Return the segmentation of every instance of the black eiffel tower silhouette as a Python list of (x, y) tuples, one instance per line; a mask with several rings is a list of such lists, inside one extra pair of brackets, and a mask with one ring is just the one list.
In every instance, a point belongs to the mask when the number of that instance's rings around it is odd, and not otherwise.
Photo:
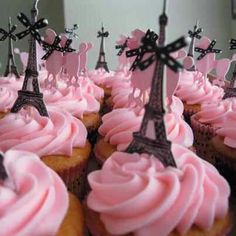
[(13, 74), (17, 77), (15, 78), (20, 78), (20, 76), (17, 69), (14, 56), (13, 49), (13, 41), (16, 41), (17, 39), (17, 38), (13, 33), (16, 29), (17, 26), (15, 25), (12, 26), (11, 19), (11, 17), (9, 17), (8, 28), (8, 32), (3, 29), (0, 29), (0, 33), (4, 34), (3, 35), (1, 39), (0, 37), (0, 41), (3, 41), (7, 39), (8, 37), (8, 56), (7, 63), (4, 75), (6, 78), (9, 74)]
[(106, 60), (105, 59), (104, 41), (104, 37), (105, 38), (109, 36), (109, 32), (108, 31), (104, 32), (104, 29), (103, 24), (100, 32), (99, 30), (98, 33), (97, 37), (100, 38), (101, 38), (100, 49), (99, 53), (99, 57), (95, 68), (96, 70), (101, 68), (108, 72), (109, 72), (109, 71)]
[(47, 110), (43, 100), (43, 95), (40, 91), (39, 87), (38, 78), (37, 57), (36, 40), (40, 42), (40, 36), (37, 30), (38, 28), (42, 28), (47, 25), (47, 21), (45, 19), (41, 19), (37, 21), (38, 12), (37, 5), (39, 0), (35, 0), (33, 8), (31, 11), (31, 22), (21, 13), (18, 18), (25, 26), (28, 25), (27, 30), (22, 32), (18, 34), (18, 37), (21, 38), (29, 34), (30, 34), (29, 47), (29, 57), (22, 89), (18, 91), (18, 97), (13, 106), (11, 112), (15, 113), (19, 111), (22, 107), (27, 106), (32, 106), (36, 108), (41, 116), (48, 116)]
[[(201, 27), (200, 29), (198, 26), (198, 21), (197, 21), (192, 32), (190, 29), (188, 33), (191, 40), (189, 48), (188, 55), (188, 56), (193, 58), (194, 57), (195, 45), (195, 39), (201, 39), (202, 36), (199, 34), (203, 31)], [(194, 71), (196, 70), (195, 63), (191, 68), (187, 69), (190, 71)]]
[[(224, 99), (232, 97), (236, 97), (236, 89), (235, 85), (236, 79), (236, 64), (235, 64), (233, 73), (231, 78), (230, 81), (229, 87), (225, 89), (225, 94), (223, 98)], [(236, 48), (236, 39), (231, 39), (230, 41), (230, 45), (229, 49), (231, 50), (235, 50)]]
[[(154, 61), (154, 56), (158, 61), (155, 60), (156, 65), (155, 70), (153, 77), (149, 102), (145, 107), (145, 112), (143, 120), (141, 126), (140, 131), (133, 134), (133, 140), (129, 146), (127, 152), (131, 153), (135, 152), (152, 154), (162, 162), (164, 166), (171, 166), (176, 167), (176, 164), (173, 155), (171, 151), (171, 142), (167, 140), (164, 121), (165, 107), (164, 102), (165, 96), (165, 92), (164, 67), (166, 63), (171, 69), (177, 71), (182, 66), (170, 56), (169, 53), (176, 51), (186, 45), (185, 37), (183, 37), (171, 44), (164, 46), (165, 40), (165, 30), (168, 20), (166, 13), (166, 0), (164, 0), (163, 12), (159, 19), (160, 28), (159, 41), (158, 47), (155, 41), (149, 42), (146, 48), (147, 52), (155, 52), (153, 56), (152, 56), (139, 65), (140, 70), (147, 68)], [(151, 137), (147, 130), (150, 128), (155, 131), (153, 137)]]

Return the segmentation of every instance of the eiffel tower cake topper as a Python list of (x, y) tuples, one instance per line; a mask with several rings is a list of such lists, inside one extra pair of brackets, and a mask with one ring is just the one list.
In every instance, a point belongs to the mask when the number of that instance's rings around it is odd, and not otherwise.
[(200, 29), (199, 26), (197, 25), (199, 25), (198, 21), (197, 21), (193, 29), (193, 31), (191, 30), (188, 31), (189, 37), (191, 38), (191, 42), (190, 42), (188, 54), (187, 56), (191, 58), (192, 58), (192, 64), (193, 64), (189, 69), (188, 67), (188, 71), (196, 71), (196, 67), (194, 61), (195, 44), (195, 39), (200, 39), (203, 37), (199, 34), (203, 31), (201, 27)]
[(20, 76), (17, 69), (15, 62), (15, 60), (13, 50), (13, 41), (16, 41), (17, 39), (16, 35), (13, 33), (16, 29), (17, 27), (16, 25), (12, 25), (11, 18), (10, 16), (9, 18), (8, 27), (8, 31), (4, 30), (5, 29), (0, 28), (0, 33), (4, 35), (0, 38), (0, 41), (5, 41), (8, 37), (8, 56), (7, 63), (4, 75), (6, 78), (9, 74), (13, 74), (17, 77), (15, 78), (20, 78)]
[[(235, 64), (233, 73), (231, 78), (230, 81), (229, 87), (225, 89), (225, 94), (223, 98), (224, 99), (232, 97), (236, 97), (236, 64)], [(235, 50), (236, 48), (236, 39), (231, 39), (230, 41), (230, 45), (229, 49), (231, 50)]]
[(8, 176), (6, 170), (4, 166), (4, 162), (3, 164), (4, 160), (4, 157), (2, 153), (0, 153), (0, 181), (3, 180), (5, 180)]
[(103, 69), (108, 72), (109, 72), (109, 71), (105, 57), (105, 52), (104, 43), (105, 45), (104, 39), (109, 36), (109, 32), (108, 31), (104, 31), (104, 28), (102, 23), (102, 27), (100, 32), (99, 30), (98, 33), (97, 37), (100, 38), (101, 38), (100, 49), (99, 53), (99, 57), (95, 68), (96, 70), (99, 69)]
[(33, 7), (31, 11), (31, 21), (22, 13), (18, 14), (18, 19), (27, 29), (24, 31), (17, 34), (17, 36), (19, 39), (23, 38), (28, 35), (30, 35), (29, 46), (29, 54), (27, 67), (25, 72), (25, 76), (23, 84), (22, 89), (18, 91), (18, 96), (10, 112), (16, 113), (25, 106), (32, 106), (36, 108), (41, 116), (48, 116), (47, 110), (43, 100), (43, 94), (40, 92), (38, 80), (38, 71), (36, 43), (36, 39), (41, 44), (42, 38), (37, 30), (47, 26), (47, 20), (43, 18), (37, 21), (38, 12), (37, 5), (39, 0), (35, 0)]
[(166, 97), (165, 94), (166, 90), (165, 81), (165, 64), (174, 71), (177, 72), (183, 67), (176, 60), (171, 57), (170, 53), (174, 52), (186, 46), (187, 45), (186, 38), (182, 37), (172, 43), (165, 46), (165, 31), (168, 20), (166, 13), (166, 0), (164, 0), (163, 12), (159, 18), (160, 29), (158, 46), (155, 41), (147, 40), (143, 39), (143, 44), (147, 51), (152, 53), (149, 58), (143, 61), (139, 61), (136, 66), (143, 70), (150, 66), (153, 63), (155, 63), (155, 68), (153, 76), (150, 96), (149, 101), (145, 107), (145, 112), (140, 131), (133, 134), (133, 140), (127, 150), (127, 152), (132, 153), (134, 152), (151, 154), (160, 160), (164, 166), (170, 166), (177, 167), (175, 160), (171, 151), (171, 143), (167, 139), (164, 122), (165, 106), (164, 101)]

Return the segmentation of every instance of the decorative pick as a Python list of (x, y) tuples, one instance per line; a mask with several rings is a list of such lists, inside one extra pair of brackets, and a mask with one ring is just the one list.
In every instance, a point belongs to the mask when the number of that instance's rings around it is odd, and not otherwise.
[(78, 33), (77, 35), (74, 31), (78, 30), (79, 27), (78, 24), (74, 24), (73, 27), (74, 28), (65, 28), (65, 31), (64, 29), (65, 34), (67, 34), (69, 38), (70, 39), (74, 38), (79, 39)]
[(158, 40), (158, 36), (155, 32), (148, 29), (145, 35), (142, 40), (143, 44), (142, 46), (136, 49), (133, 49), (126, 52), (126, 56), (129, 57), (137, 56), (133, 63), (130, 69), (133, 72), (140, 63), (144, 56), (144, 54), (149, 50), (146, 47), (145, 42), (148, 43), (150, 42), (150, 44), (156, 43), (157, 38)]
[(203, 31), (201, 27), (200, 29), (198, 26), (198, 21), (197, 21), (193, 29), (193, 31), (191, 30), (188, 31), (189, 36), (191, 39), (190, 45), (189, 47), (188, 56), (184, 59), (184, 63), (187, 68), (185, 68), (189, 71), (195, 71), (196, 69), (196, 68), (193, 57), (194, 57), (195, 41), (195, 39), (200, 39), (203, 37), (199, 34)]
[(41, 37), (39, 33), (38, 34), (38, 29), (43, 27), (47, 25), (45, 19), (40, 19), (42, 20), (37, 21), (38, 12), (37, 5), (39, 0), (35, 0), (33, 7), (31, 11), (31, 15), (32, 19), (31, 18), (32, 25), (26, 16), (21, 13), (18, 18), (27, 28), (27, 30), (20, 33), (18, 35), (19, 38), (22, 38), (29, 34), (30, 34), (29, 49), (30, 47), (27, 67), (23, 84), (22, 89), (18, 91), (18, 96), (10, 112), (17, 113), (23, 106), (32, 106), (36, 108), (41, 116), (48, 116), (47, 110), (43, 100), (43, 95), (40, 91), (39, 87), (38, 78), (37, 57), (36, 40), (41, 42)]
[[(236, 97), (236, 89), (235, 85), (236, 79), (236, 65), (235, 63), (234, 70), (232, 76), (230, 80), (230, 84), (228, 88), (225, 89), (225, 94), (223, 98), (224, 99), (232, 97)], [(228, 42), (230, 42), (230, 46), (229, 49), (231, 50), (235, 50), (236, 48), (236, 40), (234, 39), (232, 39)]]
[(13, 74), (17, 77), (15, 78), (20, 78), (20, 76), (17, 69), (15, 62), (15, 60), (13, 52), (13, 41), (16, 41), (17, 39), (17, 37), (12, 33), (16, 30), (17, 26), (18, 25), (13, 25), (12, 27), (11, 18), (10, 16), (9, 18), (8, 31), (4, 30), (5, 29), (0, 28), (0, 33), (4, 35), (0, 38), (0, 41), (3, 41), (7, 39), (8, 37), (8, 60), (5, 71), (4, 75), (6, 78), (9, 74)]
[(42, 45), (43, 49), (47, 52), (46, 53), (42, 58), (42, 60), (47, 60), (54, 51), (60, 51), (61, 53), (61, 49), (59, 45), (61, 41), (61, 37), (57, 35), (56, 36), (52, 44), (48, 43), (44, 41), (43, 40)]
[[(146, 52), (153, 53), (149, 58), (142, 62), (139, 57), (138, 61), (135, 66), (141, 69), (147, 69), (155, 60), (155, 67), (149, 101), (145, 108), (145, 112), (140, 131), (133, 134), (133, 140), (127, 150), (129, 152), (147, 153), (153, 155), (161, 161), (164, 166), (170, 166), (177, 167), (171, 150), (171, 143), (167, 140), (164, 121), (165, 108), (163, 101), (166, 88), (162, 86), (165, 85), (164, 72), (164, 66), (166, 65), (174, 71), (178, 71), (182, 66), (169, 55), (170, 53), (174, 52), (187, 45), (186, 39), (183, 37), (164, 47), (165, 39), (165, 29), (167, 24), (168, 18), (165, 12), (166, 6), (166, 1), (164, 0), (164, 9), (162, 14), (159, 19), (160, 26), (159, 45), (149, 39), (147, 40), (142, 40), (143, 45), (142, 47)], [(138, 48), (136, 51), (137, 57), (141, 54)], [(142, 51), (142, 58), (144, 56)], [(156, 62), (157, 58), (159, 62)]]
[(4, 157), (2, 153), (0, 153), (0, 180), (5, 180), (8, 176), (5, 168), (3, 163), (4, 159)]
[(24, 13), (20, 13), (17, 17), (20, 22), (27, 28), (26, 30), (21, 32), (15, 35), (19, 38), (17, 39), (21, 39), (25, 37), (30, 34), (40, 43), (41, 43), (42, 39), (41, 35), (39, 34), (38, 30), (47, 26), (48, 25), (48, 21), (47, 20), (43, 18), (39, 20), (33, 24), (30, 23), (30, 21)]
[(222, 50), (218, 49), (214, 49), (215, 43), (216, 45), (216, 40), (212, 40), (208, 47), (205, 49), (199, 47), (195, 47), (195, 52), (199, 52), (200, 54), (197, 59), (197, 60), (201, 60), (202, 59), (209, 53), (222, 53)]
[(121, 56), (125, 50), (127, 47), (128, 49), (128, 44), (129, 36), (122, 45), (116, 45), (115, 47), (116, 49), (120, 49), (118, 53), (117, 52), (117, 56)]
[(104, 28), (102, 23), (102, 27), (100, 32), (99, 30), (98, 33), (97, 38), (101, 38), (101, 42), (100, 46), (99, 57), (95, 68), (96, 70), (99, 69), (103, 69), (108, 72), (109, 72), (109, 71), (106, 60), (105, 59), (105, 55), (104, 42), (104, 38), (108, 37), (109, 36), (109, 32), (108, 31), (104, 31)]
[(72, 39), (67, 39), (64, 46), (62, 47), (60, 47), (59, 51), (64, 52), (62, 53), (67, 53), (70, 52), (68, 53), (72, 52), (76, 51), (76, 50), (70, 47), (72, 43)]

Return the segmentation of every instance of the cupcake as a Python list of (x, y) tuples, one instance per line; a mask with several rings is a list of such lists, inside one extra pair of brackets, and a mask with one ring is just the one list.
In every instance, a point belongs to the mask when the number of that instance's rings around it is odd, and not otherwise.
[(101, 235), (114, 236), (112, 235), (147, 236), (178, 236), (176, 235), (197, 236), (206, 235), (210, 236), (227, 235), (231, 226), (231, 219), (229, 213), (229, 200), (230, 190), (229, 186), (225, 180), (213, 166), (201, 159), (192, 152), (186, 148), (176, 144), (172, 144), (172, 152), (176, 161), (178, 168), (169, 167), (165, 168), (159, 160), (152, 156), (145, 154), (115, 152), (105, 163), (101, 170), (90, 173), (88, 179), (92, 190), (87, 199), (85, 206), (85, 215), (86, 223), (92, 235), (96, 236)]
[(57, 174), (41, 162), (39, 158), (34, 154), (29, 152), (8, 150), (3, 158), (1, 154), (1, 177), (0, 184), (1, 194), (0, 203), (1, 207), (0, 212), (0, 235), (5, 236), (28, 236), (32, 235), (37, 236), (48, 235), (52, 236), (71, 235), (76, 235), (83, 236), (84, 228), (84, 221), (82, 213), (82, 209), (80, 204), (76, 197), (68, 193), (63, 183)]
[(221, 128), (217, 129), (216, 134), (216, 136), (210, 141), (212, 149), (213, 155), (215, 159), (216, 166), (221, 173), (225, 176), (230, 183), (233, 189), (236, 190), (236, 173), (235, 175), (236, 167), (236, 114), (235, 110), (230, 112), (229, 111), (226, 118)]
[(100, 105), (99, 101), (88, 91), (83, 91), (80, 87), (76, 88), (71, 86), (64, 89), (57, 90), (57, 89), (44, 90), (44, 99), (46, 104), (50, 106), (54, 106), (60, 109), (68, 112), (77, 118), (81, 120), (86, 127), (89, 133), (97, 129), (100, 123), (100, 114), (99, 116)]
[(91, 148), (89, 142), (86, 140), (87, 136), (87, 132), (85, 127), (81, 121), (72, 116), (68, 113), (59, 111), (54, 108), (48, 108), (50, 118), (46, 117), (41, 117), (36, 111), (29, 115), (23, 110), (19, 113), (15, 114), (10, 113), (0, 120), (0, 150), (5, 152), (9, 149), (28, 151), (35, 153), (40, 157), (42, 161), (56, 172), (58, 173), (65, 183), (69, 190), (81, 198), (83, 197), (85, 173)]
[(197, 113), (191, 117), (191, 125), (193, 130), (194, 136), (194, 145), (196, 149), (198, 155), (208, 161), (215, 165), (215, 161), (212, 148), (209, 142), (216, 134), (217, 129), (219, 129), (224, 123), (228, 113), (232, 111), (232, 110), (236, 110), (236, 98), (228, 98), (217, 103), (206, 104), (202, 104), (201, 111)]
[[(112, 112), (108, 113), (101, 118), (103, 122), (98, 131), (101, 136), (94, 147), (94, 151), (97, 161), (101, 164), (115, 151), (123, 151), (126, 149), (133, 139), (133, 133), (139, 131), (143, 118), (144, 110), (141, 111), (129, 108), (125, 108), (121, 109), (114, 109)], [(180, 144), (189, 148), (192, 148), (193, 142), (193, 134), (191, 129), (189, 125), (182, 119), (183, 107), (181, 101), (177, 98), (173, 96), (171, 108), (171, 112), (165, 115), (165, 120), (167, 136), (170, 141)]]
[(184, 105), (184, 115), (186, 120), (190, 125), (190, 117), (201, 110), (201, 105), (205, 103), (216, 103), (222, 100), (224, 94), (224, 90), (223, 89), (211, 84), (203, 75), (201, 72), (196, 72), (198, 71), (193, 72), (189, 71), (183, 71), (181, 74), (180, 78), (179, 83), (176, 90), (175, 95), (181, 99)]

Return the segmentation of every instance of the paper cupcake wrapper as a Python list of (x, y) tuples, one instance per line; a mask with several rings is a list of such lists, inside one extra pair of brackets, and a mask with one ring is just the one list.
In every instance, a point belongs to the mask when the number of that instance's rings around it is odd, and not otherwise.
[(194, 147), (196, 148), (196, 152), (198, 156), (214, 165), (215, 165), (215, 159), (213, 154), (213, 149), (211, 145), (210, 146), (210, 141), (216, 134), (216, 128), (213, 128), (212, 126), (200, 123), (196, 118), (195, 114), (194, 116), (191, 117), (191, 124), (194, 135)]
[(184, 112), (183, 114), (186, 122), (191, 126), (191, 117), (198, 112), (199, 112), (199, 107), (197, 107), (193, 105), (194, 106), (184, 106)]
[(65, 184), (68, 190), (69, 191), (76, 195), (80, 200), (83, 200), (85, 193), (85, 185), (87, 169), (87, 160), (86, 162), (80, 163), (80, 165), (75, 166), (71, 168), (62, 170), (61, 171), (57, 171), (58, 175), (61, 177)]
[(236, 197), (236, 161), (234, 162), (233, 162), (228, 158), (215, 150), (213, 146), (212, 147), (212, 155), (214, 156), (215, 162), (215, 166), (218, 170), (221, 175), (225, 177), (225, 178), (229, 183), (234, 194)]

